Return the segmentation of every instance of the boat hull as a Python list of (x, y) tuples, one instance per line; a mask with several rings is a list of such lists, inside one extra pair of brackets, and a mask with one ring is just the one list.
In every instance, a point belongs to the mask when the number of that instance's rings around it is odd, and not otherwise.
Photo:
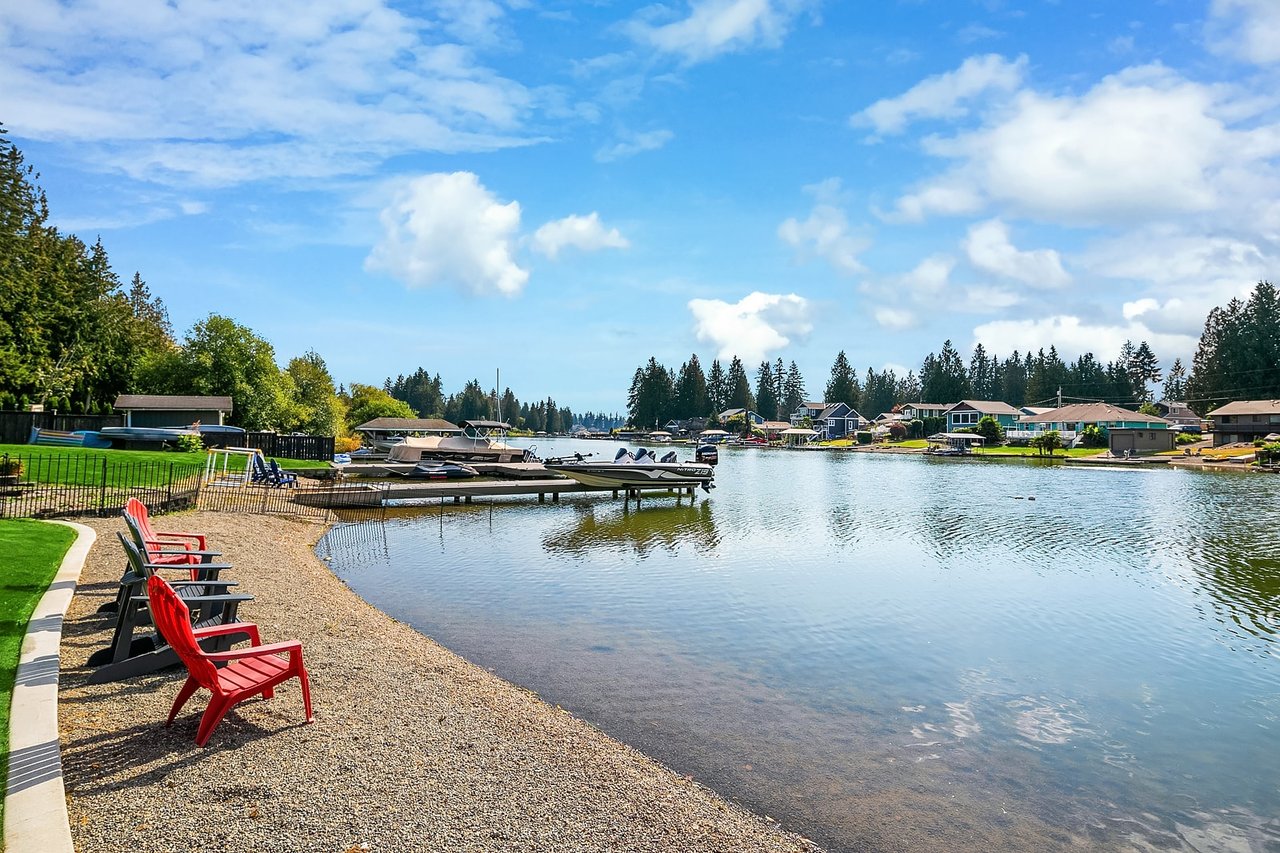
[(604, 488), (633, 489), (677, 488), (695, 486), (708, 486), (714, 479), (714, 470), (710, 465), (691, 463), (618, 464), (609, 462), (579, 463), (546, 463), (547, 470), (555, 471), (586, 485)]

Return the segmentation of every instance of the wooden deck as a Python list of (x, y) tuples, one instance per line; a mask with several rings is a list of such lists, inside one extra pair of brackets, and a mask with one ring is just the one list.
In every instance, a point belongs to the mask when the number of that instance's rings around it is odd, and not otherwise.
[(332, 508), (377, 506), (388, 501), (422, 499), (451, 499), (456, 503), (471, 503), (477, 497), (484, 498), (537, 495), (540, 504), (549, 498), (554, 504), (563, 493), (611, 493), (615, 496), (638, 497), (640, 492), (694, 495), (696, 487), (642, 487), (629, 490), (590, 486), (565, 478), (557, 479), (480, 481), (456, 480), (422, 480), (372, 485), (346, 484), (334, 488), (300, 489), (294, 495), (295, 502)]

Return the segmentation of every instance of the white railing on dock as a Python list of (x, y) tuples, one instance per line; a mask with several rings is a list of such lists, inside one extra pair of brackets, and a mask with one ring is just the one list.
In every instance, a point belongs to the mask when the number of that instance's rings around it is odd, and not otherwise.
[(253, 457), (260, 451), (249, 448), (216, 448), (208, 451), (203, 482), (206, 485), (241, 487), (248, 485), (252, 480)]

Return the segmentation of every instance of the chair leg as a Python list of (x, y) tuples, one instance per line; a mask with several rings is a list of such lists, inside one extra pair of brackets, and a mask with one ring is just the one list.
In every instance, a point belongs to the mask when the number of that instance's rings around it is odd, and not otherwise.
[(261, 694), (264, 699), (270, 699), (274, 698), (274, 687), (268, 687), (263, 690)]
[(308, 723), (314, 720), (312, 709), (309, 680), (309, 677), (305, 667), (299, 666), (299, 675), (304, 703), (305, 718)]
[(199, 725), (196, 740), (196, 745), (201, 747), (205, 746), (212, 734), (228, 711), (237, 702), (229, 697), (221, 696), (214, 696), (204, 714)]
[(165, 726), (171, 725), (177, 714), (199, 687), (199, 685), (194, 678), (189, 677), (180, 690), (173, 704)]

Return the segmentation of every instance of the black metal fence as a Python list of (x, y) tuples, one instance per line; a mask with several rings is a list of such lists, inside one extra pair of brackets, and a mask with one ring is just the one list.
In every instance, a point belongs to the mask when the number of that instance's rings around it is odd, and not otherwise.
[(97, 456), (50, 456), (37, 453), (0, 456), (0, 518), (39, 518), (117, 515), (130, 498), (138, 498), (155, 513), (194, 508), (221, 512), (283, 514), (324, 519), (334, 512), (358, 520), (384, 517), (383, 491), (375, 487), (301, 479), (298, 488), (280, 488), (255, 484), (224, 485), (204, 482), (205, 467), (201, 464), (156, 461), (120, 462)]
[(107, 516), (119, 513), (129, 498), (136, 497), (157, 512), (195, 506), (204, 466), (174, 462), (113, 462), (104, 457), (76, 456), (44, 456), (34, 453), (0, 456), (0, 517), (29, 517), (42, 518), (92, 515)]
[(304, 460), (327, 461), (331, 460), (334, 454), (334, 436), (283, 435), (272, 432), (248, 432), (244, 437), (245, 447), (261, 450), (265, 456)]
[(32, 428), (59, 430), (63, 431), (96, 430), (111, 426), (124, 426), (124, 419), (122, 415), (67, 415), (48, 412), (0, 411), (0, 443), (11, 444), (26, 444), (29, 440)]

